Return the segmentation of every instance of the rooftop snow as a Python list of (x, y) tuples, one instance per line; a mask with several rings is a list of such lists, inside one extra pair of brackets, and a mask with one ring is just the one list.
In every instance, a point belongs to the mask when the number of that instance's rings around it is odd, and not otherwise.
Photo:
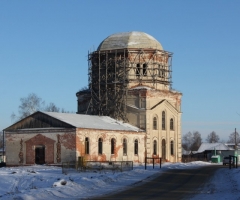
[(232, 150), (232, 148), (230, 148), (224, 144), (222, 143), (202, 143), (197, 152), (200, 153), (205, 151), (206, 150)]
[(153, 90), (151, 87), (145, 86), (138, 86), (130, 89), (131, 90), (140, 89)]
[(107, 116), (106, 116), (86, 115), (82, 114), (62, 113), (52, 112), (41, 112), (43, 113), (59, 120), (69, 124), (78, 128), (89, 128), (94, 129), (113, 130), (136, 131), (137, 132), (144, 131), (140, 129), (127, 123), (124, 123), (120, 121), (114, 119)]

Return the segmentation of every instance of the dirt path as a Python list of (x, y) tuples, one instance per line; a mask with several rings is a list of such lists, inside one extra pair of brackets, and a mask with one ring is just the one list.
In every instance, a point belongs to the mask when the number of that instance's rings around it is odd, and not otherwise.
[(160, 200), (165, 199), (169, 200), (189, 199), (196, 194), (200, 192), (201, 187), (209, 181), (209, 180), (220, 167), (222, 168), (222, 166), (207, 166), (203, 167), (194, 169), (174, 169), (166, 170), (158, 176), (129, 189), (107, 196), (100, 197), (95, 199), (136, 199), (156, 199)]

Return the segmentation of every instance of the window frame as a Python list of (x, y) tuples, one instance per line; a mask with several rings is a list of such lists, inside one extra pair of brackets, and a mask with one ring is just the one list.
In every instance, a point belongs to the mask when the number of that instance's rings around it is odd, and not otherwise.
[(143, 76), (147, 76), (147, 64), (145, 62), (143, 65), (143, 69), (142, 70), (143, 72)]
[(171, 140), (170, 145), (170, 153), (172, 157), (174, 154), (174, 144), (173, 140)]
[(113, 137), (111, 140), (111, 155), (114, 155), (115, 153), (115, 149), (116, 141)]
[(89, 156), (90, 152), (89, 150), (90, 150), (89, 146), (90, 148), (89, 141), (89, 137), (86, 137), (85, 140), (85, 154), (88, 154)]
[(98, 154), (101, 155), (103, 154), (103, 140), (104, 139), (100, 138), (98, 140)]
[(139, 77), (141, 76), (141, 67), (140, 63), (137, 63), (136, 66), (136, 76)]
[(155, 139), (153, 142), (153, 155), (157, 155), (157, 141)]
[(157, 123), (157, 117), (153, 117), (153, 130), (158, 130)]
[(136, 138), (134, 141), (134, 155), (138, 155), (138, 140)]
[(123, 155), (127, 155), (127, 139), (125, 137), (123, 140)]
[(162, 111), (162, 130), (166, 130), (166, 115), (165, 111)]
[(172, 117), (170, 120), (170, 130), (174, 130), (174, 121)]

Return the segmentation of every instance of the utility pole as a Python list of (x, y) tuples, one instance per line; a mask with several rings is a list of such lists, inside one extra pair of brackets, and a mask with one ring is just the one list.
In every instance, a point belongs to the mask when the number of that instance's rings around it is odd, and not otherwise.
[(237, 145), (236, 132), (236, 127), (235, 129), (235, 150), (237, 150)]

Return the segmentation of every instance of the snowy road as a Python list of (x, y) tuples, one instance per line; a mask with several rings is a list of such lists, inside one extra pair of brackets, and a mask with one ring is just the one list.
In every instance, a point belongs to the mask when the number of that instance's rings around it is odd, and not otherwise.
[(156, 176), (151, 177), (151, 180), (145, 180), (140, 184), (124, 191), (108, 196), (100, 197), (96, 199), (154, 199), (168, 200), (170, 199), (174, 200), (185, 199), (190, 199), (197, 194), (202, 192), (200, 188), (212, 178), (217, 170), (223, 166), (214, 166), (205, 166), (200, 168), (190, 169), (169, 169), (165, 170), (160, 174)]
[[(112, 194), (116, 191), (122, 191), (139, 185), (139, 183), (153, 179), (161, 174), (166, 177), (161, 180), (153, 182), (155, 184), (162, 181), (162, 184), (173, 189), (171, 193), (176, 193), (177, 195), (181, 195), (180, 187), (174, 186), (174, 181), (178, 180), (177, 176), (179, 172), (185, 173), (185, 179), (187, 180), (192, 177), (186, 173), (190, 169), (195, 170), (199, 170), (206, 166), (219, 168), (216, 172), (205, 185), (200, 187), (201, 189), (197, 190), (198, 186), (190, 184), (186, 189), (186, 193), (190, 195), (187, 199), (196, 200), (209, 199), (213, 200), (240, 199), (240, 168), (234, 169), (222, 168), (222, 164), (214, 164), (207, 162), (195, 161), (197, 162), (185, 163), (163, 163), (161, 170), (157, 166), (153, 170), (152, 165), (148, 165), (147, 170), (144, 169), (144, 165), (135, 165), (133, 171), (119, 172), (114, 173), (110, 171), (102, 172), (78, 172), (66, 174), (62, 174), (62, 168), (51, 166), (39, 166), (39, 165), (20, 167), (8, 167), (0, 168), (0, 200), (7, 200), (17, 199), (26, 200), (58, 200), (62, 199), (67, 200), (92, 199), (95, 197)], [(145, 190), (151, 190), (150, 194), (157, 192), (150, 186), (139, 191), (139, 193)], [(206, 178), (206, 172), (199, 172), (199, 178)], [(172, 176), (168, 177), (167, 171), (172, 171)], [(157, 190), (163, 190), (163, 187), (157, 187)], [(169, 182), (173, 184), (172, 186), (168, 186)], [(165, 191), (162, 191), (161, 197)]]

